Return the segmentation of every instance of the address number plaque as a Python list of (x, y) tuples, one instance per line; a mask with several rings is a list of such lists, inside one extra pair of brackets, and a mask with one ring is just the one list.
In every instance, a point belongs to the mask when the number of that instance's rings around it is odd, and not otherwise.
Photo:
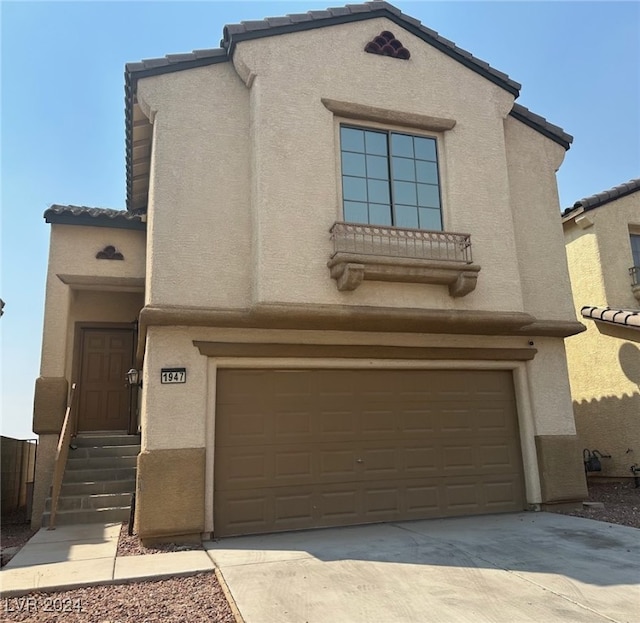
[(161, 368), (161, 384), (186, 383), (186, 368)]

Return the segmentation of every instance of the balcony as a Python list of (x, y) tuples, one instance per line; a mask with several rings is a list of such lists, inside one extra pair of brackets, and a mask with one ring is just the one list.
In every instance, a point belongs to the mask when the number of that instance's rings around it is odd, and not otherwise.
[(634, 266), (629, 269), (629, 271), (631, 278), (631, 283), (632, 291), (636, 300), (640, 301), (640, 266)]
[(343, 291), (355, 290), (365, 279), (379, 281), (447, 285), (451, 297), (462, 297), (475, 289), (480, 266), (472, 263), (471, 242), (469, 234), (411, 229), (340, 222), (336, 222), (330, 230), (333, 252), (328, 264), (332, 278), (336, 280), (338, 290)]

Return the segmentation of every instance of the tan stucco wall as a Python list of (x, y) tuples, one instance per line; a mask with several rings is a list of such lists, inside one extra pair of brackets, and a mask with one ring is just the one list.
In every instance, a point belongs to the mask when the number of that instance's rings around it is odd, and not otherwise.
[(205, 465), (205, 448), (142, 451), (137, 458), (136, 509), (135, 526), (136, 532), (143, 541), (160, 540), (164, 538), (186, 537), (199, 538), (204, 529)]
[[(544, 320), (573, 320), (560, 222), (555, 172), (563, 160), (564, 149), (508, 116), (514, 101), (510, 94), (383, 18), (238, 43), (232, 62), (142, 79), (138, 84), (139, 104), (154, 125), (149, 196), (146, 305), (155, 307), (243, 309), (262, 304), (330, 305), (527, 312)], [(339, 292), (326, 266), (332, 250), (328, 230), (335, 221), (342, 220), (339, 128), (340, 122), (412, 132), (411, 128), (341, 119), (324, 107), (322, 98), (456, 120), (452, 130), (414, 133), (437, 137), (445, 230), (471, 233), (474, 261), (482, 266), (476, 290), (464, 297), (452, 299), (446, 286), (369, 282), (350, 292)], [(309, 360), (257, 361), (212, 360), (200, 354), (193, 341), (287, 342), (321, 344), (527, 348), (531, 338), (539, 352), (533, 361), (513, 363), (529, 504), (543, 503), (535, 438), (576, 440), (563, 343), (560, 338), (498, 337), (326, 331), (286, 331), (151, 325), (147, 331), (141, 404), (143, 453), (205, 449), (206, 532), (212, 529), (213, 452), (215, 445), (215, 382), (217, 365), (311, 365)], [(383, 30), (391, 30), (411, 52), (410, 62), (363, 53), (364, 44)], [(573, 498), (582, 474), (574, 456), (569, 493), (561, 480), (549, 496)], [(161, 385), (161, 368), (186, 367), (188, 381), (183, 385)], [(544, 443), (546, 489), (553, 485), (554, 443)], [(424, 366), (509, 366), (500, 362), (430, 362)], [(158, 500), (154, 494), (138, 500), (150, 519)], [(402, 362), (376, 361), (370, 365), (393, 366)], [(349, 365), (348, 361), (331, 360), (325, 366)]]
[[(577, 432), (582, 447), (612, 455), (611, 459), (602, 459), (602, 476), (631, 477), (631, 464), (640, 465), (640, 427), (637, 422), (640, 411), (640, 332), (628, 329), (614, 328), (589, 320), (584, 320), (588, 331), (566, 339), (567, 355)], [(584, 229), (571, 220), (564, 223), (566, 250), (573, 292), (576, 317), (580, 317), (580, 309), (586, 305), (607, 306), (629, 309), (639, 309), (631, 290), (628, 268), (633, 264), (628, 231), (640, 231), (640, 193), (635, 193), (585, 213), (582, 222)]]
[[(93, 287), (102, 293), (107, 288), (97, 279), (106, 278), (129, 280), (145, 278), (145, 232), (111, 228), (61, 225), (52, 225), (51, 229), (41, 363), (41, 377), (65, 376), (70, 368), (69, 353), (69, 342), (71, 305), (76, 294), (72, 292), (72, 287), (63, 283), (58, 275), (90, 278), (95, 276), (97, 285), (91, 286), (89, 282), (85, 287)], [(124, 260), (98, 260), (94, 256), (107, 245), (115, 246), (124, 256)], [(94, 319), (86, 317), (87, 307), (86, 296), (81, 295), (82, 317), (74, 320)], [(96, 305), (93, 310), (106, 319), (107, 312)], [(118, 306), (110, 305), (112, 310)]]
[(138, 96), (144, 109), (153, 119), (153, 145), (147, 228), (149, 233), (147, 304), (223, 307), (246, 307), (250, 300), (250, 237), (249, 108), (248, 92), (229, 62), (141, 80), (138, 85)]
[(541, 435), (570, 435), (575, 434), (575, 427), (571, 405), (571, 398), (564, 344), (562, 339), (538, 337), (533, 341), (539, 352), (534, 359), (527, 363), (528, 373), (533, 409), (536, 414), (536, 434)]
[(516, 246), (518, 250), (518, 264), (524, 301), (524, 309), (536, 317), (564, 320), (573, 317), (573, 307), (570, 292), (570, 283), (564, 246), (555, 173), (564, 159), (565, 151), (563, 147), (547, 139), (538, 132), (509, 116), (505, 120), (505, 132), (507, 140), (507, 163)]
[[(50, 485), (57, 437), (64, 415), (67, 399), (65, 390), (73, 382), (73, 355), (76, 322), (133, 323), (145, 301), (142, 291), (145, 275), (145, 232), (114, 228), (62, 225), (53, 224), (51, 228), (40, 375), (35, 387), (33, 428), (36, 433), (40, 433), (34, 489), (33, 522), (39, 525)], [(97, 260), (95, 255), (109, 244), (124, 255), (124, 260)]]
[[(149, 225), (152, 233), (148, 259), (151, 286), (147, 293), (147, 304), (204, 307), (239, 307), (268, 302), (527, 311), (529, 306), (560, 319), (570, 308), (564, 293), (566, 273), (531, 269), (543, 254), (550, 265), (563, 257), (557, 218), (546, 219), (557, 207), (554, 172), (562, 159), (562, 148), (531, 131), (512, 128), (523, 124), (505, 121), (514, 99), (510, 94), (383, 18), (304, 32), (242, 42), (235, 49), (233, 62), (140, 80), (137, 93), (142, 107), (154, 123)], [(439, 133), (421, 132), (438, 138), (445, 229), (472, 234), (474, 260), (482, 266), (477, 289), (465, 297), (452, 299), (445, 286), (367, 282), (353, 292), (338, 292), (326, 266), (331, 250), (328, 229), (341, 215), (338, 126), (341, 121), (322, 105), (325, 98), (456, 120), (454, 129)], [(412, 52), (410, 62), (363, 53), (364, 44), (383, 29), (391, 29)], [(530, 162), (544, 170), (533, 186), (534, 217), (526, 213), (524, 203), (532, 188), (522, 174)], [(515, 250), (522, 236), (550, 241), (542, 247), (533, 243)], [(521, 163), (507, 172), (507, 159), (514, 157)], [(512, 216), (514, 196), (517, 200), (518, 216)], [(539, 303), (539, 291), (549, 303)], [(525, 232), (516, 239), (517, 227)]]
[[(532, 361), (524, 362), (475, 361), (471, 352), (468, 361), (407, 361), (387, 360), (365, 361), (359, 360), (259, 359), (210, 359), (201, 355), (193, 341), (221, 342), (325, 344), (486, 349), (493, 348), (525, 349), (530, 347), (528, 337), (512, 337), (323, 331), (301, 331), (151, 326), (148, 331), (142, 394), (143, 413), (142, 438), (143, 451), (150, 453), (178, 448), (183, 449), (206, 448), (206, 454), (207, 530), (211, 530), (212, 478), (215, 441), (215, 371), (217, 367), (260, 366), (283, 367), (369, 367), (446, 368), (513, 369), (517, 395), (528, 502), (533, 505), (546, 501), (541, 497), (535, 441), (537, 436), (574, 438), (575, 431), (567, 378), (563, 341), (557, 338), (537, 338), (534, 345), (538, 352)], [(163, 367), (186, 367), (188, 381), (184, 384), (160, 384), (160, 374)], [(573, 488), (582, 475), (580, 462), (573, 460), (573, 476), (569, 479)], [(148, 497), (142, 503), (147, 513), (155, 497)], [(556, 485), (553, 495), (562, 496), (564, 489), (561, 483)], [(548, 487), (554, 485), (547, 469)], [(553, 448), (546, 455), (553, 457)], [(567, 492), (567, 499), (576, 493)]]

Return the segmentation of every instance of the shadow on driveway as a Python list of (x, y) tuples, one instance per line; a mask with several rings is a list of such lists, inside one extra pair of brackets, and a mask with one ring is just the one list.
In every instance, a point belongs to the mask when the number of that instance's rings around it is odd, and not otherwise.
[(225, 539), (205, 544), (210, 555), (220, 568), (247, 623), (301, 621), (462, 621), (638, 621), (640, 599), (640, 530), (552, 513), (520, 513), (512, 514), (381, 524)]

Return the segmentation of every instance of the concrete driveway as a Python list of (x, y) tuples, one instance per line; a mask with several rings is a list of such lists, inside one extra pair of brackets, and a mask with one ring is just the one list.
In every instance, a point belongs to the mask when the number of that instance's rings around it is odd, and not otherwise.
[(440, 520), (429, 520), (224, 539), (206, 544), (210, 554), (219, 567), (246, 623), (383, 623), (581, 622), (640, 622), (640, 530), (551, 513), (522, 513), (514, 514)]

